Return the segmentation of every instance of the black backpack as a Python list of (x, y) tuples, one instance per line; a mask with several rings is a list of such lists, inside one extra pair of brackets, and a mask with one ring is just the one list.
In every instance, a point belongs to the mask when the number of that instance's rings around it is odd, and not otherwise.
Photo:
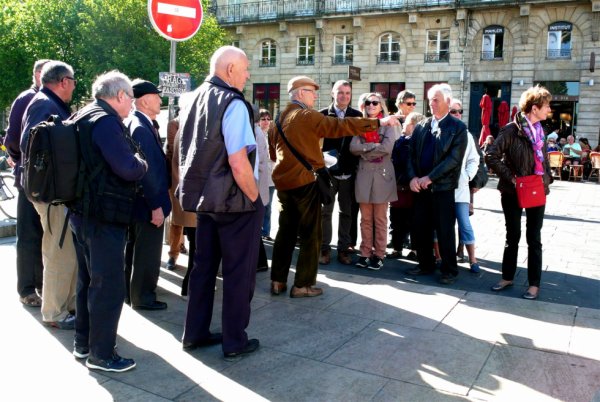
[(77, 197), (78, 180), (81, 180), (80, 174), (80, 155), (78, 133), (76, 122), (71, 120), (63, 120), (57, 115), (52, 115), (48, 120), (40, 123), (31, 129), (27, 145), (23, 167), (23, 188), (29, 201), (53, 204), (63, 204), (73, 200)]
[(469, 183), (469, 188), (475, 188), (480, 189), (486, 186), (488, 179), (488, 173), (487, 168), (484, 162), (484, 157), (482, 152), (480, 148), (476, 144), (477, 151), (480, 157), (480, 161), (479, 165), (478, 170), (475, 176)]

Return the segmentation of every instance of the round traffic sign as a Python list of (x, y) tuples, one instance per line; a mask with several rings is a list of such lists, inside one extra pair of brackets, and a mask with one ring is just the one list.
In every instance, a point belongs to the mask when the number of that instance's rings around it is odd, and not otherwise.
[(177, 41), (184, 41), (189, 39), (194, 36), (200, 27), (203, 15), (202, 5), (200, 0), (148, 0), (148, 14), (153, 26), (158, 33), (167, 39)]

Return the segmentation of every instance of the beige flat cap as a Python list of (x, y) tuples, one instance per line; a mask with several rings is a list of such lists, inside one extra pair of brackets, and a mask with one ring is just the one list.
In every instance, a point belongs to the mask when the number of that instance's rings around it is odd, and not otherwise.
[(318, 84), (312, 79), (306, 76), (298, 76), (291, 78), (287, 85), (288, 93), (298, 88), (305, 86), (312, 86), (317, 90), (320, 88)]

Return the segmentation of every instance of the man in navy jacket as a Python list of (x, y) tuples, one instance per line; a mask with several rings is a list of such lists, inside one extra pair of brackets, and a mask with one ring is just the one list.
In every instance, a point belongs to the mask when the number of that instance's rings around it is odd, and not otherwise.
[(172, 207), (168, 192), (170, 185), (170, 174), (167, 167), (167, 160), (162, 148), (155, 119), (160, 112), (161, 101), (160, 90), (150, 82), (138, 79), (131, 83), (135, 100), (135, 110), (125, 122), (131, 133), (133, 138), (139, 145), (148, 165), (148, 171), (141, 181), (141, 192), (137, 196), (134, 208), (134, 223), (129, 227), (125, 266), (127, 289), (126, 302), (128, 298), (133, 309), (158, 310), (167, 308), (167, 304), (157, 300), (155, 291), (159, 277), (165, 217), (169, 215)]

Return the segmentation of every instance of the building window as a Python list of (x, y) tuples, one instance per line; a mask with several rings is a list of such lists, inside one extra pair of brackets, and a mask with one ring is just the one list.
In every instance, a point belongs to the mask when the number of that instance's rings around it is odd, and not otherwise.
[(390, 33), (380, 35), (379, 42), (379, 53), (377, 57), (377, 63), (399, 63), (400, 53), (400, 47), (399, 43), (398, 38)]
[(439, 30), (431, 30), (427, 31), (427, 47), (425, 57), (425, 62), (449, 62), (449, 49), (450, 29), (441, 29)]
[(276, 64), (276, 43), (270, 40), (262, 41), (261, 48), (261, 56), (259, 64), (259, 67), (274, 67)]
[(260, 108), (269, 110), (272, 116), (276, 116), (278, 114), (280, 106), (280, 84), (276, 83), (261, 83), (259, 84), (254, 84), (253, 93), (253, 104), (258, 106)]
[(315, 45), (315, 36), (308, 36), (306, 37), (298, 37), (297, 56), (297, 65), (314, 65)]
[(334, 49), (333, 64), (351, 64), (353, 59), (353, 39), (351, 35), (335, 35), (334, 38)]
[(568, 22), (557, 22), (550, 25), (548, 29), (547, 50), (547, 59), (571, 59), (571, 40), (572, 24)]
[(238, 40), (234, 40), (231, 42), (231, 46), (233, 46), (239, 48), (240, 48), (240, 41)]
[(490, 26), (485, 28), (483, 32), (481, 60), (501, 60), (503, 57), (503, 40), (504, 28), (500, 26)]
[(388, 110), (390, 114), (397, 113), (397, 108), (395, 103), (398, 93), (406, 89), (404, 82), (385, 82), (381, 83), (371, 83), (370, 87), (370, 91), (378, 93), (385, 99)]

